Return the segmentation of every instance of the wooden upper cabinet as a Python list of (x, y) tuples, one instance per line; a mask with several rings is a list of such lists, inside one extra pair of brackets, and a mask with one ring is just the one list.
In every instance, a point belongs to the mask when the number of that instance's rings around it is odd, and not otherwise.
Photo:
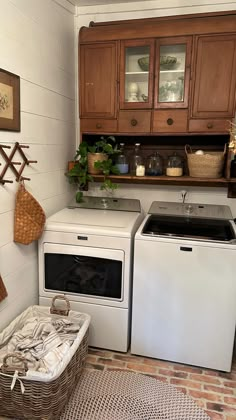
[(148, 39), (142, 40), (129, 40), (121, 41), (120, 70), (120, 109), (150, 109), (153, 105), (153, 77), (154, 55), (154, 40)]
[(236, 13), (232, 12), (220, 13), (147, 19), (120, 22), (92, 23), (89, 28), (81, 28), (79, 46), (79, 106), (81, 121), (81, 133), (146, 133), (170, 135), (184, 133), (219, 134), (228, 133), (229, 121), (234, 117), (236, 105)]
[(154, 108), (187, 108), (188, 105), (190, 74), (191, 56), (192, 36), (186, 37), (178, 37), (157, 39), (156, 43), (155, 86), (155, 95)]
[[(195, 63), (193, 75), (193, 94), (191, 116), (194, 118), (206, 118), (210, 119), (219, 118), (230, 118), (234, 117), (235, 107), (236, 67), (236, 35), (222, 35), (202, 36), (196, 37), (196, 50)], [(209, 129), (214, 129), (214, 124), (209, 121)], [(219, 128), (215, 130), (221, 131)]]
[(116, 42), (107, 42), (105, 43), (101, 43), (81, 45), (79, 51), (80, 85), (79, 89), (80, 97), (80, 118), (115, 118), (117, 110), (117, 46)]

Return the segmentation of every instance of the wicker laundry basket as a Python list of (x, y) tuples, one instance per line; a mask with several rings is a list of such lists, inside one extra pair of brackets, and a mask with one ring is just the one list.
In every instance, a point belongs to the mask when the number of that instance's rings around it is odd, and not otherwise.
[(222, 177), (222, 174), (224, 165), (226, 150), (226, 144), (223, 152), (208, 152), (208, 151), (203, 154), (195, 154), (189, 145), (185, 145), (185, 151), (186, 153), (189, 172), (190, 177), (211, 178), (218, 178)]
[[(64, 359), (56, 366), (55, 373), (50, 379), (36, 380), (26, 372), (27, 368), (27, 363), (23, 360), (23, 368), (18, 370), (18, 376), (14, 384), (14, 367), (8, 365), (9, 354), (4, 357), (3, 364), (0, 369), (0, 415), (21, 419), (45, 419), (56, 420), (59, 416), (68, 400), (72, 391), (78, 383), (88, 346), (88, 329), (90, 321), (90, 315), (72, 311), (69, 314), (68, 319), (80, 324), (80, 329), (74, 341)], [(62, 296), (55, 296), (51, 310), (49, 308), (35, 305), (30, 307), (14, 320), (0, 335), (0, 348), (6, 345), (7, 341), (11, 338), (12, 333), (21, 329), (27, 319), (33, 316), (61, 318), (64, 314), (60, 309), (59, 316), (54, 305), (55, 298), (62, 298)]]

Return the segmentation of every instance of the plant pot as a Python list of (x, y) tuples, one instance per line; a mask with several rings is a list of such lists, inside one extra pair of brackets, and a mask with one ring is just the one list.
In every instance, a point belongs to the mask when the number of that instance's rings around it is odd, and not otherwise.
[(75, 165), (76, 161), (68, 161), (68, 172), (69, 170), (70, 172), (71, 168), (72, 170)]
[(103, 173), (102, 170), (95, 169), (94, 167), (94, 163), (97, 161), (104, 161), (108, 159), (108, 155), (103, 153), (90, 153), (92, 152), (88, 153), (88, 173), (94, 175), (98, 175)]

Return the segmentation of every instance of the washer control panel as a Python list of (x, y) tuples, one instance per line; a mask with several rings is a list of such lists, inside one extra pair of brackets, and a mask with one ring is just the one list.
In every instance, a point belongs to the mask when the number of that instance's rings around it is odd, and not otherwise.
[(199, 217), (203, 218), (220, 219), (225, 219), (229, 220), (233, 218), (231, 211), (229, 207), (224, 205), (214, 205), (204, 204), (188, 203), (168, 202), (154, 201), (151, 206), (148, 212), (150, 214), (162, 215), (179, 216)]

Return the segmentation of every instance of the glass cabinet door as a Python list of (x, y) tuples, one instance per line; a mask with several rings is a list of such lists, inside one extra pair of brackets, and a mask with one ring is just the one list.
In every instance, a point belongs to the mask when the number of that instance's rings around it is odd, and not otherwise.
[(151, 108), (153, 103), (153, 75), (154, 53), (154, 40), (142, 40), (140, 41), (123, 41), (121, 44), (121, 63), (120, 86), (120, 109), (134, 109)]
[(188, 105), (188, 93), (189, 89), (190, 67), (191, 45), (191, 37), (181, 38), (169, 39), (157, 41), (156, 71), (156, 75), (155, 104), (155, 108), (186, 108)]

